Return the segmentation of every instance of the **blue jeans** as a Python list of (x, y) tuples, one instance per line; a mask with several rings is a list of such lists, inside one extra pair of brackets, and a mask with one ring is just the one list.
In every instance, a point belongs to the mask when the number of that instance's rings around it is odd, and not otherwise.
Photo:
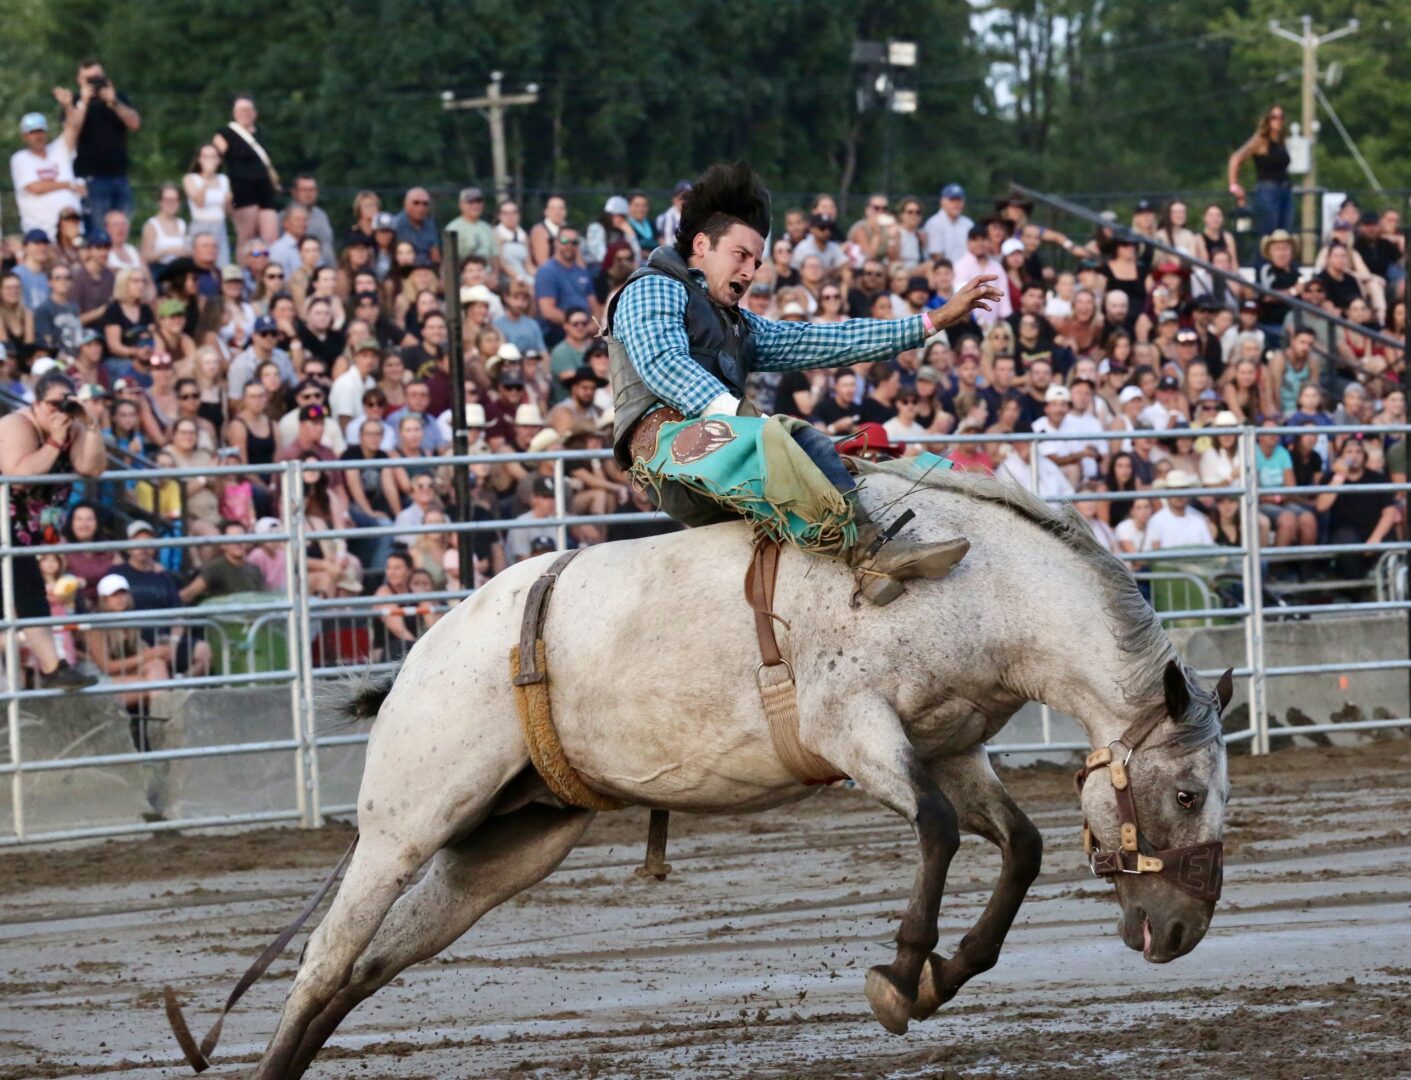
[(1253, 195), (1256, 232), (1261, 238), (1279, 228), (1294, 231), (1294, 199), (1291, 185), (1265, 181), (1256, 183)]
[(832, 440), (824, 432), (812, 427), (798, 429), (794, 434), (795, 440), (810, 458), (838, 490), (845, 493), (852, 491), (856, 486), (855, 480), (845, 466)]
[(127, 176), (117, 177), (86, 177), (87, 194), (84, 200), (85, 222), (85, 232), (89, 234), (104, 228), (104, 217), (111, 209), (120, 209), (130, 216), (133, 204), (132, 192)]
[[(384, 569), (387, 557), (392, 551), (395, 541), (393, 534), (373, 537), (362, 537), (350, 538), (348, 542), (349, 550), (358, 557), (367, 572), (380, 572)], [(384, 516), (367, 514), (359, 505), (350, 501), (349, 512), (354, 524), (360, 528), (387, 525), (392, 523), (390, 519)]]

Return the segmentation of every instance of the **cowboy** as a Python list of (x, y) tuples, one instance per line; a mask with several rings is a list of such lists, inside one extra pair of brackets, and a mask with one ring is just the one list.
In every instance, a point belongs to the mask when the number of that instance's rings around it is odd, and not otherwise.
[[(834, 367), (882, 360), (919, 346), (941, 330), (1003, 298), (988, 275), (974, 279), (941, 309), (898, 319), (859, 319), (830, 325), (770, 321), (739, 307), (761, 263), (770, 223), (770, 197), (759, 177), (746, 162), (712, 165), (686, 195), (674, 247), (659, 247), (614, 297), (607, 313), (614, 399), (614, 451), (623, 468), (644, 467), (657, 451), (661, 426), (689, 418), (760, 416), (745, 398), (746, 379), (752, 370), (779, 371)], [(937, 543), (890, 539), (857, 499), (855, 481), (831, 442), (821, 431), (799, 422), (790, 431), (801, 452), (843, 498), (855, 530), (829, 553), (860, 572), (861, 594), (880, 606), (900, 596), (904, 579), (942, 579), (969, 549), (963, 538)], [(664, 511), (691, 526), (732, 517), (731, 511), (660, 475), (651, 478)]]

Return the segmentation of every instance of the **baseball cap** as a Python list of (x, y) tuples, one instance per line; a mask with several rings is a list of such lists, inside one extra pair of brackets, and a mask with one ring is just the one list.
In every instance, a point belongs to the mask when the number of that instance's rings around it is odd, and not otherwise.
[(280, 522), (277, 518), (266, 516), (258, 519), (255, 524), (253, 532), (260, 535), (275, 533), (280, 530)]
[(1379, 223), (1380, 219), (1375, 210), (1364, 210), (1360, 216), (1359, 223), (1363, 225), (1375, 225)]
[(1219, 402), (1221, 399), (1219, 393), (1212, 388), (1207, 388), (1199, 393), (1197, 400), (1200, 403), (1213, 402)]
[(465, 203), (467, 202), (484, 201), (485, 196), (482, 189), (477, 186), (469, 186), (462, 189), (459, 195), (459, 202)]
[(273, 333), (278, 333), (278, 326), (276, 321), (273, 317), (266, 315), (261, 315), (254, 321), (252, 334)]
[(692, 191), (693, 186), (691, 182), (687, 180), (680, 180), (673, 186), (672, 193), (673, 197)]
[[(154, 527), (147, 521), (138, 519), (130, 522), (127, 527), (126, 534), (128, 539), (133, 539), (142, 534), (156, 536)], [(114, 574), (109, 576), (119, 576)]]
[(570, 385), (586, 381), (590, 381), (594, 383), (598, 386), (606, 386), (606, 380), (599, 378), (590, 365), (581, 365), (573, 371), (572, 378), (567, 381)]
[(380, 354), (382, 350), (379, 342), (373, 338), (366, 338), (359, 341), (354, 348), (355, 353), (370, 351)]
[(1257, 312), (1259, 309), (1259, 305), (1258, 301), (1251, 299), (1247, 299), (1241, 302), (1240, 307), (1240, 311), (1248, 311)]
[(109, 396), (107, 390), (103, 388), (100, 384), (89, 383), (85, 383), (78, 389), (77, 396), (80, 401), (89, 401), (97, 399), (104, 399)]
[(1180, 381), (1173, 376), (1168, 375), (1163, 377), (1158, 381), (1157, 389), (1164, 391), (1175, 391), (1180, 389)]
[(59, 361), (52, 357), (44, 356), (34, 360), (31, 365), (30, 374), (33, 378), (37, 378), (53, 370), (60, 368)]
[(374, 231), (390, 231), (395, 229), (395, 218), (391, 213), (383, 211), (377, 214), (374, 223)]
[(244, 281), (244, 271), (237, 265), (231, 264), (223, 267), (221, 271), (221, 281)]
[(1178, 321), (1179, 315), (1174, 310), (1168, 309), (1161, 312), (1158, 318), (1158, 323), (1164, 323)]
[(536, 496), (553, 498), (554, 494), (554, 485), (552, 477), (543, 476), (535, 478), (531, 487), (531, 495)]
[(50, 239), (47, 233), (41, 229), (30, 229), (24, 233), (23, 240), (25, 244), (33, 243), (50, 244)]
[(1189, 329), (1182, 329), (1177, 332), (1175, 339), (1178, 344), (1199, 344), (1199, 336), (1196, 331)]
[(76, 341), (76, 346), (80, 347), (87, 344), (97, 341), (102, 340), (101, 335), (95, 330), (88, 328), (81, 331)]
[(614, 195), (606, 200), (604, 207), (604, 213), (611, 214), (626, 215), (629, 211), (630, 207), (626, 199), (622, 196), (618, 195)]
[(112, 240), (106, 231), (100, 229), (90, 233), (81, 240), (81, 246), (91, 248), (112, 248)]
[(180, 300), (173, 298), (167, 298), (162, 300), (157, 304), (156, 313), (159, 318), (163, 318), (186, 314), (186, 305)]
[(750, 287), (749, 291), (751, 295), (760, 295), (767, 296), (772, 295), (772, 287), (769, 283), (763, 282), (755, 282)]
[(316, 403), (309, 403), (300, 407), (297, 418), (301, 421), (309, 421), (326, 420), (328, 415), (328, 410), (325, 405)]
[(46, 116), (39, 112), (32, 112), (23, 115), (20, 121), (20, 130), (23, 135), (36, 131), (48, 131), (48, 122)]
[(1119, 404), (1126, 404), (1132, 401), (1143, 399), (1143, 394), (1139, 387), (1135, 386), (1128, 386), (1123, 388), (1119, 395)]
[(130, 591), (129, 581), (123, 575), (116, 573), (111, 573), (104, 576), (98, 583), (97, 592), (100, 597), (109, 597), (119, 592)]
[(940, 193), (940, 198), (956, 198), (963, 199), (967, 196), (962, 185), (952, 182), (943, 186)]
[(1143, 198), (1137, 201), (1134, 209), (1134, 213), (1154, 212), (1155, 208), (1153, 203), (1149, 199)]
[(828, 227), (832, 225), (834, 220), (831, 215), (824, 213), (813, 213), (809, 219), (809, 227)]
[(1045, 402), (1071, 402), (1071, 396), (1068, 388), (1060, 384), (1054, 383), (1047, 388), (1045, 395)]
[(1005, 240), (1001, 247), (1001, 258), (1016, 252), (1022, 252), (1026, 249), (1021, 239), (1011, 237)]

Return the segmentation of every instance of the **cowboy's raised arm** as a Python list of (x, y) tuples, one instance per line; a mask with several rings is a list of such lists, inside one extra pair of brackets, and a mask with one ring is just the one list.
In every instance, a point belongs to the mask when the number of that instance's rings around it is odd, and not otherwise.
[[(854, 364), (883, 359), (923, 344), (932, 334), (968, 319), (974, 310), (990, 310), (989, 304), (1001, 300), (1002, 294), (989, 283), (997, 279), (992, 275), (979, 275), (964, 286), (943, 307), (922, 316), (888, 319), (859, 318), (831, 324), (792, 323), (765, 319), (743, 308), (740, 312), (750, 326), (756, 349), (755, 370), (781, 371)], [(925, 325), (928, 316), (932, 327)]]

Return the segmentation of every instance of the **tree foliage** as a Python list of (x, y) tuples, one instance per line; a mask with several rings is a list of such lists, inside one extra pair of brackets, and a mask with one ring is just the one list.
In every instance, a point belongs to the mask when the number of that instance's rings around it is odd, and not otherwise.
[[(881, 187), (890, 157), (893, 192), (933, 194), (940, 181), (955, 178), (980, 191), (997, 189), (1010, 178), (1062, 190), (1134, 191), (1223, 186), (1224, 157), (1250, 133), (1259, 110), (1277, 97), (1297, 116), (1297, 50), (1264, 29), (1270, 16), (1290, 22), (1308, 8), (1324, 29), (1360, 14), (1363, 32), (1324, 49), (1347, 73), (1328, 93), (1385, 185), (1404, 185), (1411, 126), (1398, 121), (1411, 88), (1400, 46), (1411, 29), (1411, 0), (1188, 0), (779, 0), (746, 6), (706, 0), (345, 0), (187, 0), (116, 5), (104, 0), (0, 0), (0, 103), (9, 124), (30, 108), (58, 114), (48, 87), (72, 80), (77, 58), (98, 54), (146, 121), (133, 141), (135, 178), (147, 183), (176, 176), (228, 115), (233, 92), (253, 92), (259, 104), (263, 137), (283, 175), (314, 169), (327, 187), (396, 190), (414, 181), (449, 188), (491, 173), (487, 125), (476, 113), (443, 111), (440, 94), (479, 95), (493, 70), (504, 71), (507, 92), (535, 82), (541, 100), (508, 116), (511, 171), (526, 190), (664, 187), (720, 156), (748, 156), (781, 194)], [(900, 77), (919, 94), (919, 112), (906, 116), (856, 108), (860, 73), (850, 58), (854, 40), (916, 40), (921, 62)], [(1326, 183), (1364, 185), (1331, 125), (1324, 123), (1319, 165)]]

